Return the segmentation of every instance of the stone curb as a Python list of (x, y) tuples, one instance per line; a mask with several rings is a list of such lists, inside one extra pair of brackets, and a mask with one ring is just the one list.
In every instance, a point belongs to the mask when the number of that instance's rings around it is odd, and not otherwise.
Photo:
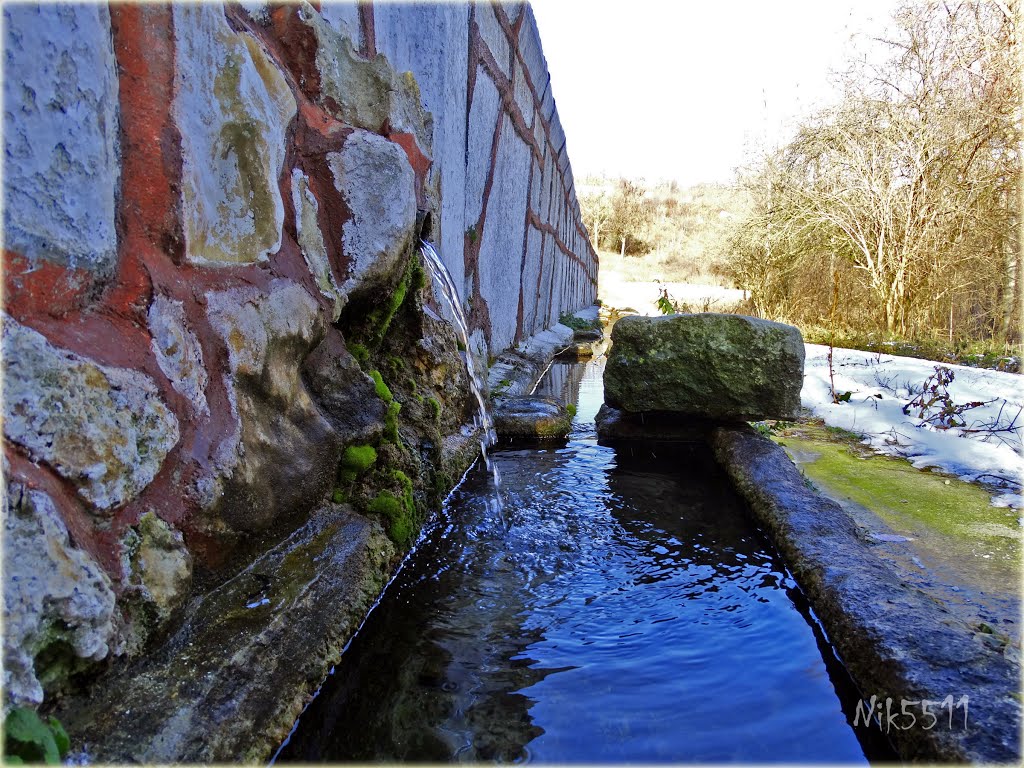
[[(866, 700), (875, 695), (881, 722), (870, 725), (885, 732), (903, 760), (923, 761), (1020, 762), (1020, 666), (1004, 655), (994, 637), (977, 632), (953, 618), (942, 605), (899, 580), (887, 564), (873, 552), (841, 507), (807, 486), (802, 475), (782, 449), (747, 426), (716, 428), (709, 439), (715, 456), (787, 562), (821, 622), (831, 642)], [(926, 730), (920, 702), (924, 699), (935, 702), (932, 711), (939, 714), (938, 721)], [(963, 727), (964, 711), (938, 704), (950, 696), (956, 701), (969, 695), (967, 727)], [(892, 712), (899, 713), (904, 700), (916, 722), (901, 714), (891, 720), (885, 713), (885, 699), (892, 699)]]

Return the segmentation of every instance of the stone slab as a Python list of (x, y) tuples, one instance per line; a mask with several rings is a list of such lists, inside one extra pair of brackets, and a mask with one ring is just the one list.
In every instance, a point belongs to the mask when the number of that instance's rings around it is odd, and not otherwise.
[[(746, 426), (718, 427), (710, 439), (717, 459), (785, 559), (833, 645), (866, 700), (875, 695), (877, 704), (891, 697), (897, 710), (905, 699), (920, 720), (915, 728), (901, 715), (887, 731), (902, 760), (931, 762), (1020, 763), (1021, 751), (1020, 661), (1013, 648), (1002, 644), (999, 638), (958, 622), (937, 603), (901, 581), (860, 535), (855, 524), (839, 505), (810, 489), (783, 449)], [(919, 701), (926, 699), (939, 703), (949, 696), (957, 700), (969, 696), (968, 727), (948, 727), (944, 718), (934, 728), (924, 729)], [(961, 724), (963, 711), (957, 710), (953, 725)]]

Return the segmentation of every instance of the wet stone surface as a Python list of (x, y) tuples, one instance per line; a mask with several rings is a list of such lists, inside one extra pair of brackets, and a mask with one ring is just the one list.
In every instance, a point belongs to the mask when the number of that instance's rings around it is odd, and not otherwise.
[(568, 434), (571, 424), (572, 418), (563, 404), (552, 398), (536, 395), (523, 395), (521, 396), (495, 398), (492, 405), (495, 428), (499, 437), (549, 439), (563, 438)]

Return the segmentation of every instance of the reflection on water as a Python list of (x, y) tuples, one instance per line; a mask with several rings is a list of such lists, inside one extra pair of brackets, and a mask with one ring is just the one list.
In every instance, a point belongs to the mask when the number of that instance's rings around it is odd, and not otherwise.
[(598, 446), (592, 420), (601, 400), (601, 362), (552, 368), (549, 393), (565, 397), (579, 387), (577, 423), (565, 446), (507, 448), (494, 451), (506, 494), (504, 517), (487, 509), (489, 474), (476, 472), (454, 493), (303, 718), (278, 759), (302, 761), (610, 761), (655, 762), (782, 761), (865, 762), (864, 752), (844, 715), (812, 629), (791, 599), (792, 582), (704, 447)]

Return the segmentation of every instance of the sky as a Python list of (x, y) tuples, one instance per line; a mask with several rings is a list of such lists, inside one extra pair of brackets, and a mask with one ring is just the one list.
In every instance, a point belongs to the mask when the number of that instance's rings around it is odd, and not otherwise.
[(749, 149), (780, 142), (792, 129), (794, 118), (836, 99), (829, 71), (843, 68), (851, 34), (863, 30), (882, 32), (896, 0), (590, 0), (530, 0), (537, 22), (573, 169), (578, 181), (589, 174), (675, 180), (686, 186), (701, 182), (729, 182)]

